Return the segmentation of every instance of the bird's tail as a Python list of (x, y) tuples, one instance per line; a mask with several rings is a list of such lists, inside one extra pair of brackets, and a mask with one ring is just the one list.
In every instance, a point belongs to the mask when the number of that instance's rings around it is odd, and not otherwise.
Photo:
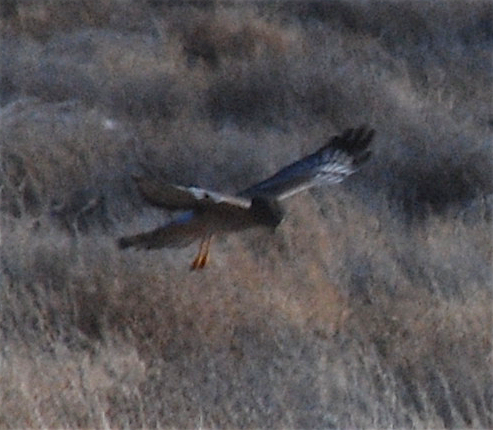
[(117, 240), (117, 244), (120, 249), (125, 249), (131, 247), (138, 249), (157, 249), (165, 247), (182, 247), (187, 246), (196, 239), (204, 234), (204, 227), (198, 218), (191, 212), (184, 212), (180, 217), (165, 225), (150, 231), (130, 236), (121, 237)]
[(147, 232), (145, 233), (137, 234), (137, 235), (121, 237), (117, 242), (118, 247), (121, 249), (125, 249), (130, 247), (134, 247), (137, 249), (151, 249), (155, 238), (155, 232)]

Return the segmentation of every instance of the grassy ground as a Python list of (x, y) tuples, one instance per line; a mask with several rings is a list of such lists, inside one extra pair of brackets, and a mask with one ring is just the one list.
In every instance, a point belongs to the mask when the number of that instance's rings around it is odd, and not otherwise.
[[(0, 110), (0, 428), (485, 428), (493, 427), (491, 222), (492, 218), (492, 86), (493, 8), (489, 1), (423, 1), (237, 2), (8, 0), (0, 8), (1, 61)], [(188, 271), (196, 247), (148, 252), (118, 251), (115, 238), (157, 226), (172, 215), (145, 206), (130, 179), (131, 172), (150, 172), (174, 183), (199, 185), (230, 192), (242, 189), (322, 145), (327, 136), (366, 122), (377, 130), (371, 161), (343, 185), (304, 193), (286, 202), (287, 217), (274, 234), (253, 231), (216, 239), (209, 268), (199, 272)]]

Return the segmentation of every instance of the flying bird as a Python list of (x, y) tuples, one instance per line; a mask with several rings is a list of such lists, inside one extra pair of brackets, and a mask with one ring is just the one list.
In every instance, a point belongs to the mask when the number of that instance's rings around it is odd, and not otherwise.
[(133, 176), (139, 191), (145, 200), (152, 205), (163, 209), (185, 211), (172, 221), (151, 231), (120, 238), (117, 243), (121, 249), (132, 247), (139, 249), (157, 249), (165, 247), (184, 247), (201, 238), (199, 251), (191, 266), (191, 270), (204, 268), (209, 258), (209, 247), (214, 234), (244, 230), (256, 226), (262, 226), (274, 229), (282, 221), (284, 213), (279, 202), (302, 191), (318, 186), (339, 183), (352, 174), (368, 159), (371, 153), (368, 148), (375, 131), (364, 126), (356, 129), (348, 129), (341, 134), (333, 137), (319, 150), (282, 169), (273, 176), (242, 191), (233, 196), (200, 188), (169, 184), (141, 176)]

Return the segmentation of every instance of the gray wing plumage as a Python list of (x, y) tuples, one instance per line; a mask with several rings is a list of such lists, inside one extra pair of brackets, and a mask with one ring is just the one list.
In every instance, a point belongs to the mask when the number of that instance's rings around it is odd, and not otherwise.
[(170, 184), (139, 176), (133, 176), (134, 179), (141, 194), (147, 202), (154, 206), (172, 210), (207, 209), (219, 205), (223, 207), (229, 206), (247, 209), (251, 206), (251, 199), (238, 196), (232, 196), (222, 193), (208, 190), (198, 187), (188, 187)]
[(204, 233), (204, 229), (202, 224), (198, 218), (194, 215), (193, 211), (187, 211), (174, 220), (151, 231), (146, 232), (130, 236), (121, 237), (118, 241), (118, 246), (122, 249), (133, 247), (137, 249), (157, 249), (165, 247), (183, 247), (190, 244)]
[(271, 177), (259, 183), (240, 192), (238, 196), (245, 197), (262, 196), (282, 200), (304, 190), (320, 185), (340, 183), (348, 176), (357, 171), (359, 167), (370, 155), (368, 147), (374, 135), (374, 131), (363, 126), (357, 129), (348, 129), (341, 135), (331, 138), (327, 144), (314, 153), (284, 168)]

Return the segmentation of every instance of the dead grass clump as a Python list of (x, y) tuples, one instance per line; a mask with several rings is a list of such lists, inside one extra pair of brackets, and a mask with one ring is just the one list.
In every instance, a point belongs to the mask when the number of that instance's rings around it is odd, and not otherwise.
[(126, 164), (127, 158), (122, 145), (128, 145), (132, 137), (118, 121), (105, 117), (101, 111), (84, 109), (79, 103), (46, 104), (36, 99), (24, 99), (7, 106), (2, 113), (1, 161), (2, 207), (12, 215), (19, 217), (25, 215), (38, 217), (52, 210), (54, 215), (68, 228), (83, 228), (84, 219), (88, 217), (97, 223), (101, 222), (107, 226), (111, 225), (107, 211), (107, 203), (116, 203), (114, 197), (109, 190), (114, 186), (120, 186), (115, 182), (105, 182), (102, 178), (111, 178)]
[(26, 80), (20, 82), (19, 89), (23, 92), (35, 97), (39, 98), (46, 102), (53, 103), (77, 99), (89, 106), (94, 104), (98, 90), (99, 90), (92, 80), (83, 72), (73, 65), (68, 64), (64, 65), (45, 64), (38, 68), (36, 76), (28, 81)]
[(222, 76), (218, 77), (216, 83), (212, 85), (208, 92), (205, 108), (212, 120), (222, 123), (231, 121), (240, 125), (255, 124), (272, 125), (286, 118), (290, 114), (285, 107), (290, 105), (288, 89), (286, 85), (286, 78), (281, 69), (275, 71), (270, 68), (264, 72), (253, 69), (246, 72), (240, 69), (236, 71), (229, 70)]
[(412, 184), (405, 192), (401, 201), (405, 213), (410, 219), (423, 220), (431, 213), (446, 214), (454, 210), (458, 211), (470, 204), (473, 200), (489, 194), (493, 191), (493, 179), (491, 172), (490, 159), (481, 157), (480, 153), (471, 154), (469, 161), (462, 159), (460, 165), (451, 160), (443, 159), (435, 165), (431, 165), (422, 170), (417, 166), (400, 168), (398, 181), (408, 184)]
[(18, 0), (7, 0), (3, 2), (2, 3), (0, 7), (0, 18), (5, 19), (11, 18), (12, 17), (16, 17), (18, 13)]
[[(307, 28), (312, 27), (313, 22), (325, 22), (327, 27), (338, 29), (340, 33), (374, 38), (385, 51), (395, 60), (402, 62), (412, 79), (413, 89), (422, 95), (435, 94), (441, 100), (447, 100), (456, 115), (464, 118), (468, 110), (481, 108), (483, 120), (489, 115), (483, 89), (491, 86), (488, 43), (491, 39), (491, 26), (485, 23), (490, 23), (493, 11), (490, 3), (481, 1), (475, 2), (475, 7), (470, 7), (462, 2), (421, 2), (418, 6), (410, 2), (386, 2), (376, 1), (360, 4), (349, 2), (335, 1), (337, 2), (312, 2), (305, 4), (287, 4), (282, 8), (286, 14), (298, 16)], [(456, 46), (467, 45), (467, 50), (460, 53), (449, 51), (452, 44)]]
[(197, 89), (192, 82), (184, 82), (182, 72), (185, 67), (184, 61), (173, 41), (163, 46), (162, 41), (145, 35), (129, 35), (123, 42), (116, 31), (85, 29), (61, 36), (56, 41), (42, 45), (23, 40), (15, 47), (11, 38), (6, 44), (3, 90), (6, 103), (16, 94), (34, 96), (46, 102), (52, 103), (76, 100), (90, 108), (97, 107), (118, 116), (134, 117), (140, 121), (148, 116), (154, 120), (177, 114), (187, 103), (190, 87)]
[[(488, 411), (489, 396), (487, 386), (492, 383), (491, 374), (488, 370), (491, 347), (490, 335), (492, 323), (489, 305), (491, 298), (489, 293), (474, 294), (463, 303), (444, 304), (435, 301), (425, 293), (421, 292), (417, 297), (409, 297), (410, 303), (403, 296), (393, 304), (398, 306), (394, 309), (384, 307), (380, 313), (372, 315), (364, 312), (357, 316), (366, 327), (367, 334), (373, 333), (378, 337), (373, 340), (379, 354), (403, 388), (399, 393), (406, 405), (421, 416), (427, 415), (426, 404), (431, 405), (442, 420), (445, 427), (460, 425), (487, 428), (491, 422)], [(467, 375), (452, 369), (469, 369)], [(379, 328), (371, 327), (373, 323), (382, 324)]]
[(273, 20), (268, 22), (256, 14), (253, 8), (243, 7), (241, 12), (224, 8), (211, 13), (195, 14), (194, 19), (180, 20), (175, 24), (176, 30), (181, 36), (184, 52), (188, 55), (190, 64), (194, 64), (201, 59), (206, 65), (214, 68), (233, 61), (250, 61), (271, 56), (283, 56), (299, 49), (294, 33), (287, 27), (283, 28)]
[(41, 2), (26, 2), (18, 5), (15, 24), (20, 28), (22, 32), (40, 40), (46, 40), (55, 32), (71, 30), (76, 26), (82, 26), (86, 25), (101, 26), (109, 24), (110, 15), (110, 1), (103, 2), (97, 7), (90, 1), (75, 2), (67, 1), (61, 2), (43, 1)]
[[(114, 407), (108, 394), (115, 391), (113, 381), (118, 379), (120, 389), (118, 393), (122, 404), (131, 400), (135, 402), (135, 391), (132, 387), (137, 386), (141, 380), (145, 367), (132, 349), (113, 344), (106, 346), (106, 352), (94, 355), (71, 351), (62, 344), (55, 342), (56, 355), (60, 358), (59, 362), (54, 363), (52, 358), (43, 354), (32, 345), (15, 344), (16, 355), (3, 350), (0, 381), (3, 387), (16, 387), (6, 391), (2, 390), (2, 410), (0, 414), (0, 421), (8, 426), (15, 425), (19, 427), (55, 427), (60, 426), (76, 428), (110, 425), (114, 414)], [(143, 426), (143, 417), (137, 415), (134, 422), (128, 414), (125, 423), (132, 422), (136, 427)], [(23, 409), (24, 404), (29, 409)]]
[(151, 78), (147, 77), (138, 81), (135, 77), (125, 82), (119, 83), (108, 96), (110, 100), (108, 104), (114, 112), (122, 112), (127, 115), (138, 120), (158, 120), (179, 114), (181, 105), (179, 96), (174, 88), (175, 86), (173, 81), (170, 77), (162, 75)]
[(121, 2), (113, 0), (106, 0), (96, 3), (90, 0), (77, 1), (67, 0), (59, 1), (43, 0), (35, 2), (31, 1), (9, 2), (4, 7), (2, 19), (6, 25), (5, 30), (7, 34), (12, 33), (22, 36), (26, 35), (42, 42), (46, 42), (49, 38), (59, 33), (67, 32), (86, 27), (100, 28), (111, 27), (124, 31), (140, 30), (148, 24), (146, 17), (147, 8), (139, 2)]
[(23, 214), (27, 214), (31, 216), (40, 216), (41, 204), (36, 188), (36, 183), (27, 172), (23, 158), (11, 153), (7, 153), (2, 156), (2, 169), (3, 173), (1, 209), (6, 212), (18, 218)]

